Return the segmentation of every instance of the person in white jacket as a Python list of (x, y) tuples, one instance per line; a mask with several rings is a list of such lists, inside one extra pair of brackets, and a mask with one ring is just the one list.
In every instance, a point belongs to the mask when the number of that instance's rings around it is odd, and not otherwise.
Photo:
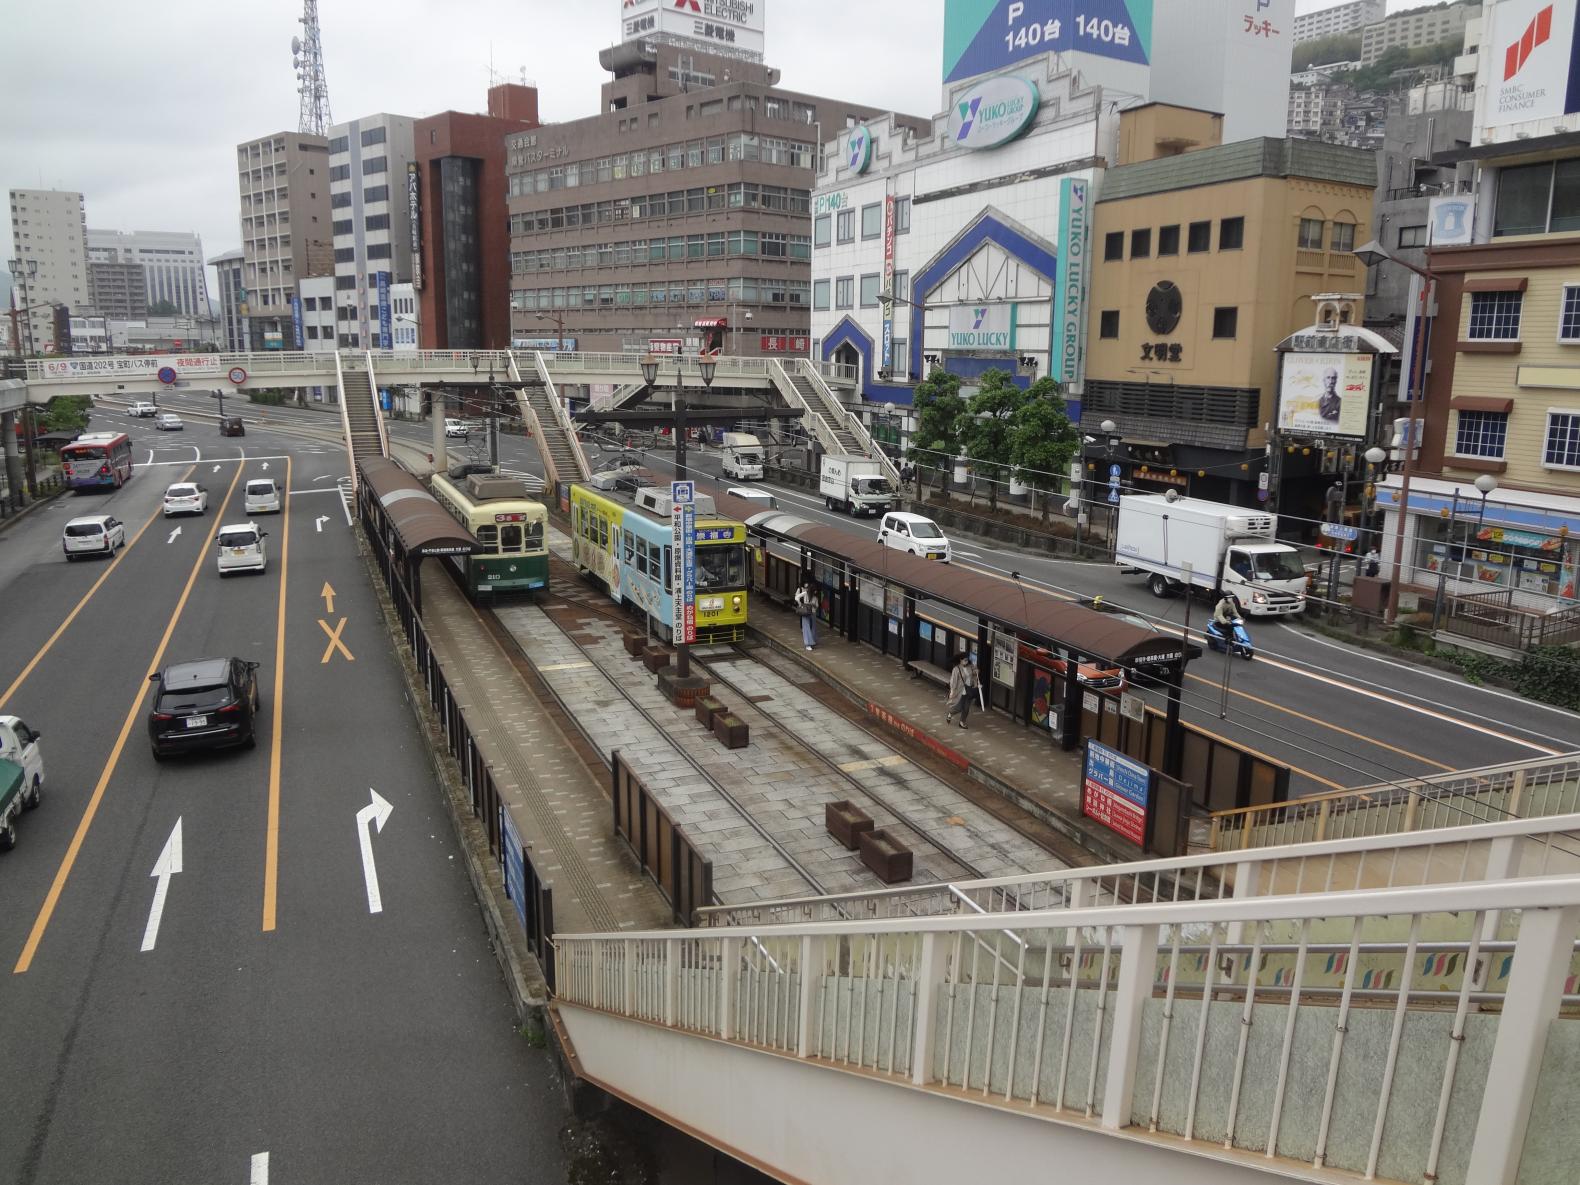
[(805, 649), (809, 651), (815, 649), (817, 642), (816, 632), (818, 600), (816, 588), (812, 581), (808, 580), (796, 590), (794, 597), (795, 608), (800, 620)]
[(968, 655), (960, 654), (951, 670), (948, 693), (948, 706), (946, 712), (946, 725), (958, 711), (960, 717), (959, 726), (963, 729), (967, 728), (967, 720), (977, 693), (978, 674)]

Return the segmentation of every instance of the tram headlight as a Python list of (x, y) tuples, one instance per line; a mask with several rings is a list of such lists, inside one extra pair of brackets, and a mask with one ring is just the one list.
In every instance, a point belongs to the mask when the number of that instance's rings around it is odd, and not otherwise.
[(742, 605), (742, 597), (738, 594), (731, 597), (731, 608), (737, 611), (741, 609)]

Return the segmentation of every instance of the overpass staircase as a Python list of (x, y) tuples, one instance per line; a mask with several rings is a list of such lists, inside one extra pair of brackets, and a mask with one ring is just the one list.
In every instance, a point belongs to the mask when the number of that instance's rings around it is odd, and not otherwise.
[(372, 357), (368, 355), (359, 367), (356, 360), (337, 352), (335, 356), (341, 414), (354, 484), (361, 460), (388, 456), (388, 437), (375, 392)]
[(525, 419), (532, 432), (544, 464), (547, 489), (552, 490), (558, 482), (586, 481), (591, 475), (592, 469), (541, 354), (536, 352), (528, 354), (512, 351), (509, 356), (509, 373), (516, 386), (518, 399)]
[(781, 1179), (848, 1185), (875, 1180), (954, 1181), (1059, 1179), (1166, 1180), (1184, 1185), (1382, 1180), (1462, 1185), (1556, 1185), (1574, 1180), (1580, 1079), (1580, 813), (1194, 855), (1187, 858), (699, 910), (694, 929), (557, 936), (556, 1024), (584, 1077)]
[(808, 428), (827, 453), (866, 457), (878, 461), (885, 476), (898, 488), (900, 475), (891, 460), (876, 444), (860, 421), (845, 408), (809, 359), (797, 358), (788, 360), (774, 359), (770, 366), (770, 375), (776, 388), (790, 405), (804, 408)]

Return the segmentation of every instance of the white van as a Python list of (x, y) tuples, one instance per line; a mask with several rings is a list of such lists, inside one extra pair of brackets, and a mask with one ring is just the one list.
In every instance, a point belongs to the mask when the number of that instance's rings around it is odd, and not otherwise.
[(281, 494), (274, 481), (268, 478), (250, 479), (246, 482), (244, 494), (244, 512), (248, 515), (263, 513), (279, 513), (282, 508)]
[(0, 715), (0, 758), (21, 768), (22, 780), (15, 797), (9, 801), (4, 798), (7, 788), (0, 785), (0, 850), (8, 850), (16, 845), (16, 819), (23, 810), (30, 810), (40, 805), (44, 780), (44, 766), (40, 744), (40, 736), (15, 715)]
[(253, 571), (262, 572), (266, 570), (266, 549), (263, 541), (268, 535), (251, 522), (221, 526), (217, 536), (218, 558), (218, 570), (221, 578), (237, 571)]
[(721, 468), (724, 476), (741, 480), (757, 480), (764, 476), (764, 450), (757, 436), (748, 433), (726, 432), (722, 438), (723, 459)]
[(91, 515), (71, 519), (64, 526), (62, 541), (63, 551), (68, 561), (72, 561), (84, 554), (96, 554), (111, 555), (126, 542), (124, 525), (111, 515)]
[(723, 491), (727, 495), (745, 500), (759, 506), (762, 510), (779, 509), (779, 504), (775, 495), (765, 490), (751, 487), (728, 487)]
[(951, 558), (951, 545), (935, 522), (921, 515), (909, 512), (888, 512), (883, 517), (878, 534), (879, 542), (885, 547), (908, 552), (921, 557), (949, 562)]

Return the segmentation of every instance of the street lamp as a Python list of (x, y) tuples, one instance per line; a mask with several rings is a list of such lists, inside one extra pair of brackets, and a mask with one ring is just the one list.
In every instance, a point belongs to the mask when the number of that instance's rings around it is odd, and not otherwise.
[[(1395, 263), (1421, 278), (1417, 320), (1424, 324), (1420, 347), (1413, 351), (1407, 393), (1412, 403), (1419, 397), (1421, 405), (1421, 434), (1423, 438), (1426, 407), (1424, 387), (1426, 359), (1435, 322), (1426, 318), (1430, 295), (1437, 277), (1432, 271), (1393, 256), (1376, 240), (1371, 240), (1352, 252), (1368, 269), (1386, 262)], [(1410, 483), (1414, 472), (1418, 442), (1413, 413), (1407, 420), (1396, 527), (1389, 592), (1385, 615), (1385, 624), (1393, 624), (1397, 617), (1405, 531), (1408, 514)]]
[(541, 313), (535, 313), (535, 319), (552, 323), (556, 326), (557, 346), (556, 352), (564, 352), (564, 317), (557, 313), (549, 314)]

